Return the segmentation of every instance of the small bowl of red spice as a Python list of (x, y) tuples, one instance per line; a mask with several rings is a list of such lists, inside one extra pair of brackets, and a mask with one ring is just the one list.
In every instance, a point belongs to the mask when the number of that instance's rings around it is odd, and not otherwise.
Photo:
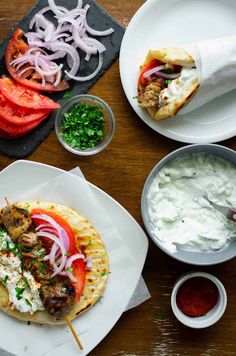
[(181, 276), (176, 283), (173, 289), (171, 297), (171, 304), (173, 312), (178, 320), (188, 327), (195, 328), (205, 328), (211, 326), (219, 320), (225, 311), (227, 303), (227, 295), (224, 287), (218, 278), (208, 273), (202, 272), (195, 272)]

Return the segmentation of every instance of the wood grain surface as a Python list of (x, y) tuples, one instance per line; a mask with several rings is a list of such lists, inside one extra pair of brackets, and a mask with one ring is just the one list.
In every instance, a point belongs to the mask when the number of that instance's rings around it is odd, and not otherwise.
[[(216, 325), (204, 330), (194, 330), (183, 326), (176, 320), (171, 311), (170, 304), (170, 296), (173, 285), (178, 277), (184, 272), (200, 269), (183, 264), (167, 256), (150, 241), (150, 246), (143, 274), (152, 298), (140, 306), (123, 314), (121, 318), (106, 338), (90, 354), (94, 356), (104, 356), (115, 355), (119, 356), (184, 355), (202, 355), (206, 356), (221, 355), (236, 355), (236, 349), (236, 283), (236, 259), (232, 260), (226, 263), (208, 268), (201, 268), (201, 270), (210, 272), (219, 277), (225, 286), (228, 294), (228, 306), (223, 317)], [(158, 134), (143, 123), (133, 111), (128, 102), (122, 89), (119, 73), (119, 64), (118, 59), (93, 88), (90, 93), (99, 96), (107, 102), (113, 110), (116, 117), (117, 125), (115, 136), (108, 148), (96, 156), (80, 158), (65, 151), (59, 143), (54, 131), (28, 159), (48, 164), (67, 170), (79, 165), (87, 179), (109, 194), (126, 208), (143, 227), (140, 209), (140, 197), (145, 180), (150, 171), (157, 162), (167, 154), (182, 145)], [(0, 0), (0, 39), (4, 38), (7, 33), (34, 4), (34, 0)], [(98, 0), (100, 4), (124, 26), (127, 26), (131, 18), (144, 1), (140, 0), (113, 1), (108, 0)], [(14, 160), (1, 156), (0, 163), (1, 170)], [(221, 143), (226, 146), (235, 149), (236, 145), (234, 138)]]

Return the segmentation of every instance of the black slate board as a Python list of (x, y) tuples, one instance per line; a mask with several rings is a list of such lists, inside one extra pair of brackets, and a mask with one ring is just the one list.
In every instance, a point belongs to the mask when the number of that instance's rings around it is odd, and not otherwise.
[[(104, 73), (115, 60), (119, 54), (120, 47), (124, 32), (123, 28), (93, 0), (84, 0), (82, 5), (89, 4), (90, 6), (87, 19), (90, 26), (98, 30), (103, 30), (112, 27), (115, 31), (112, 35), (105, 37), (99, 37), (99, 40), (105, 45), (107, 50), (104, 55), (104, 60), (102, 69), (95, 78), (87, 82), (80, 83), (72, 81), (69, 82), (70, 86), (69, 90), (73, 96), (87, 92)], [(54, 127), (56, 112), (55, 110), (46, 121), (41, 124), (33, 131), (21, 138), (10, 140), (0, 138), (0, 153), (15, 158), (23, 158), (31, 154), (35, 149), (49, 134)], [(40, 9), (48, 5), (47, 0), (39, 0), (26, 16), (22, 19), (16, 27), (19, 27), (27, 33), (30, 20)], [(1, 44), (0, 47), (0, 68), (1, 74), (7, 74), (4, 59), (6, 48), (13, 31), (11, 31)], [(69, 9), (73, 8), (77, 5), (77, 0), (57, 0), (56, 3)], [(81, 75), (87, 75), (92, 72), (96, 65), (96, 59), (92, 60), (86, 66), (86, 71), (81, 66)], [(45, 94), (61, 104), (66, 100), (62, 98), (65, 93), (57, 93)]]

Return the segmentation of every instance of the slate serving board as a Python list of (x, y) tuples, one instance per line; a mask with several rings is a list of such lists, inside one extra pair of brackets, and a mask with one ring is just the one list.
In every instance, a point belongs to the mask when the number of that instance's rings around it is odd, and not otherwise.
[[(69, 91), (74, 95), (85, 93), (89, 90), (104, 73), (115, 60), (119, 54), (120, 47), (124, 32), (123, 28), (93, 0), (83, 0), (83, 6), (89, 3), (90, 7), (87, 18), (88, 24), (93, 28), (100, 30), (104, 30), (112, 27), (115, 31), (112, 35), (98, 38), (106, 47), (104, 58), (103, 67), (96, 77), (89, 81), (80, 83), (73, 81), (69, 81), (70, 87)], [(57, 111), (54, 111), (47, 120), (38, 126), (35, 130), (20, 138), (12, 140), (8, 140), (0, 138), (0, 153), (15, 158), (23, 158), (31, 154), (35, 149), (49, 134), (54, 127), (54, 124)], [(26, 16), (16, 25), (26, 32), (29, 30), (29, 23), (33, 16), (42, 8), (48, 5), (47, 0), (39, 0)], [(6, 50), (7, 45), (11, 36), (14, 31), (11, 31), (1, 44), (0, 47), (0, 74), (7, 74), (4, 55)], [(80, 75), (86, 76), (95, 69), (97, 62), (97, 58), (92, 58), (89, 63), (86, 63), (86, 67), (81, 66)], [(71, 9), (75, 7), (78, 1), (74, 0), (57, 0), (57, 5), (65, 6), (66, 8)], [(56, 101), (62, 104), (67, 99), (63, 99), (64, 92), (56, 93), (46, 94)], [(50, 19), (52, 19), (52, 14), (51, 12), (46, 16)]]

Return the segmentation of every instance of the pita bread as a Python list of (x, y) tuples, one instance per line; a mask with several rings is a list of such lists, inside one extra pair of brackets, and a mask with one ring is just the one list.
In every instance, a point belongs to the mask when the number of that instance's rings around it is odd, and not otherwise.
[[(87, 219), (77, 212), (69, 207), (53, 203), (37, 201), (36, 202), (16, 203), (15, 205), (22, 208), (26, 208), (29, 212), (34, 208), (40, 208), (54, 212), (64, 218), (70, 225), (74, 231), (77, 244), (86, 256), (92, 258), (92, 268), (86, 271), (86, 276), (85, 287), (82, 295), (77, 303), (75, 303), (70, 313), (67, 317), (72, 320), (86, 311), (95, 304), (102, 294), (105, 288), (109, 273), (109, 264), (108, 255), (102, 242), (97, 232)], [(23, 313), (17, 310), (12, 310), (10, 307), (8, 292), (4, 285), (0, 283), (0, 309), (12, 316), (23, 321), (29, 321), (41, 324), (63, 324), (66, 322), (62, 319), (56, 319), (51, 316), (45, 311), (38, 311), (32, 314), (28, 313)]]
[[(193, 80), (185, 84), (181, 91), (175, 98), (172, 102), (164, 104), (160, 107), (156, 107), (146, 108), (151, 117), (158, 121), (167, 119), (176, 115), (179, 110), (190, 101), (192, 97), (198, 89), (199, 85), (199, 80)], [(157, 59), (167, 64), (171, 64), (178, 65), (189, 68), (195, 67), (195, 63), (193, 58), (183, 49), (179, 48), (164, 48), (160, 50), (150, 50), (144, 62), (144, 65), (148, 63), (153, 59)], [(178, 81), (178, 78), (174, 80)]]

